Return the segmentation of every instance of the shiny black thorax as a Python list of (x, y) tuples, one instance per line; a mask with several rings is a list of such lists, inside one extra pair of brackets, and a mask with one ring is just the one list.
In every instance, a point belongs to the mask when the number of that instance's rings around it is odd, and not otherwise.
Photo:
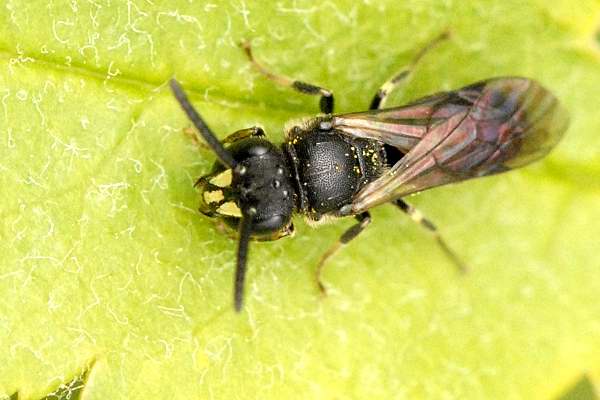
[(342, 206), (350, 204), (355, 194), (368, 183), (382, 175), (386, 165), (386, 156), (383, 146), (376, 141), (349, 137), (335, 130), (323, 130), (314, 125), (306, 128), (294, 127), (287, 134), (287, 139), (283, 145), (283, 151), (287, 154), (295, 188), (295, 202), (297, 212), (307, 215), (311, 220), (318, 220), (325, 215), (337, 215)]

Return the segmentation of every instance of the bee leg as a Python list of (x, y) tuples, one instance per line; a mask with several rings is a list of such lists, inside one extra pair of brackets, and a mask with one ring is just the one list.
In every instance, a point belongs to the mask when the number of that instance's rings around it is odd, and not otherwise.
[(414, 221), (432, 233), (436, 241), (442, 250), (450, 259), (455, 265), (460, 273), (464, 273), (468, 272), (468, 267), (447, 244), (440, 234), (436, 226), (429, 220), (418, 210), (401, 199), (399, 199), (392, 202), (410, 217)]
[(188, 127), (183, 129), (183, 133), (192, 141), (193, 145), (200, 149), (205, 151), (209, 151), (210, 147), (202, 140), (197, 132), (194, 127)]
[(306, 82), (295, 80), (285, 76), (275, 74), (271, 72), (254, 59), (249, 41), (242, 41), (241, 46), (249, 60), (256, 69), (268, 79), (280, 85), (290, 87), (299, 92), (304, 94), (321, 96), (320, 99), (320, 111), (325, 114), (332, 114), (334, 107), (334, 100), (333, 93), (329, 90)]
[[(228, 136), (221, 141), (222, 144), (230, 144), (239, 140), (244, 139), (248, 137), (259, 136), (265, 136), (263, 129), (259, 127), (252, 127), (236, 131)], [(190, 138), (194, 144), (194, 145), (203, 150), (211, 150), (209, 146), (202, 140), (195, 128), (191, 127), (188, 127), (183, 129), (184, 134)]]
[(316, 271), (316, 282), (322, 294), (326, 296), (326, 289), (321, 280), (321, 275), (326, 261), (333, 255), (344, 245), (345, 245), (360, 234), (371, 222), (371, 217), (369, 211), (356, 215), (355, 217), (358, 222), (346, 230), (342, 235), (338, 241), (337, 241), (324, 253), (319, 262)]
[(409, 65), (400, 71), (382, 85), (372, 99), (369, 109), (371, 110), (383, 108), (388, 95), (395, 89), (408, 79), (416, 66), (427, 53), (441, 42), (448, 39), (450, 36), (450, 31), (445, 31), (426, 45), (426, 46), (421, 49), (409, 64)]
[(222, 144), (230, 144), (243, 139), (250, 137), (261, 137), (265, 136), (263, 129), (259, 127), (252, 127), (250, 128), (242, 129), (235, 132), (231, 134), (222, 140)]

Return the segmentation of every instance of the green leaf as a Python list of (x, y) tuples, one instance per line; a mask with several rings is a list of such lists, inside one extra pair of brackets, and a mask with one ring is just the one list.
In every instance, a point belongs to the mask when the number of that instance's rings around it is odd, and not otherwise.
[(583, 376), (574, 386), (567, 391), (564, 395), (560, 396), (559, 400), (597, 400), (598, 396), (596, 395), (596, 391), (588, 377)]
[(91, 369), (91, 365), (83, 371), (72, 380), (65, 384), (60, 385), (55, 391), (49, 394), (40, 400), (80, 400), (84, 389), (87, 382), (87, 378), (88, 374)]
[[(600, 233), (600, 120), (597, 116), (600, 81), (599, 3), (593, 0), (440, 2), (434, 0), (394, 1), (267, 2), (129, 1), (10, 1), (0, 9), (0, 219), (0, 396), (33, 399), (47, 396), (91, 366), (81, 398), (266, 398), (553, 398), (565, 392), (584, 372), (600, 373), (600, 263), (597, 250)], [(339, 112), (364, 110), (378, 86), (445, 28), (454, 36), (425, 58), (407, 87), (387, 104), (397, 103), (492, 76), (521, 75), (535, 78), (551, 89), (571, 111), (571, 126), (562, 143), (547, 159), (530, 167), (507, 174), (429, 191), (409, 199), (438, 225), (451, 245), (472, 266), (472, 273), (459, 278), (429, 235), (390, 206), (373, 210), (373, 223), (360, 239), (343, 249), (324, 271), (329, 297), (320, 298), (313, 278), (317, 259), (352, 222), (347, 220), (312, 230), (298, 219), (296, 238), (252, 245), (245, 312), (232, 312), (232, 279), (236, 243), (196, 212), (199, 197), (191, 185), (215, 162), (211, 154), (197, 150), (181, 130), (190, 125), (165, 86), (172, 75), (182, 81), (200, 112), (220, 136), (259, 123), (274, 141), (282, 140), (285, 121), (316, 114), (317, 101), (277, 87), (251, 69), (237, 45), (242, 38), (252, 39), (256, 56), (274, 70), (334, 90)]]

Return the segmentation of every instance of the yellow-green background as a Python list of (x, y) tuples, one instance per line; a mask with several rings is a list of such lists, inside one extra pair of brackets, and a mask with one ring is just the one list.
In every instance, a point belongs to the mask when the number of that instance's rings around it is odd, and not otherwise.
[[(85, 372), (84, 399), (309, 399), (550, 399), (561, 394), (585, 373), (593, 382), (600, 372), (600, 38), (600, 2), (591, 0), (381, 1), (332, 1), (54, 0), (3, 0), (0, 13), (0, 398), (18, 392), (21, 399), (40, 398)], [(499, 74), (535, 77), (554, 92), (570, 111), (572, 122), (566, 137), (547, 159), (524, 170), (423, 193), (410, 199), (437, 223), (452, 246), (473, 267), (470, 275), (459, 278), (427, 233), (389, 205), (373, 210), (373, 225), (329, 264), (324, 276), (330, 296), (321, 300), (314, 283), (314, 266), (322, 253), (352, 222), (348, 220), (313, 230), (298, 219), (295, 239), (252, 245), (244, 313), (232, 313), (232, 276), (236, 244), (195, 212), (198, 200), (191, 183), (210, 168), (214, 156), (197, 150), (181, 130), (189, 124), (164, 84), (172, 75), (180, 79), (207, 121), (219, 135), (260, 123), (274, 140), (281, 140), (286, 120), (315, 114), (318, 102), (267, 83), (249, 67), (236, 43), (251, 37), (258, 57), (277, 71), (334, 89), (339, 113), (365, 109), (377, 86), (415, 54), (421, 46), (447, 28), (454, 37), (426, 57), (408, 87), (387, 104), (397, 103)]]

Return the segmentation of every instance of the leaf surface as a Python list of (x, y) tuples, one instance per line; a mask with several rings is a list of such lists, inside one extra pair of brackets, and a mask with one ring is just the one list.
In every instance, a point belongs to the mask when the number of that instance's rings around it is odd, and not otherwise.
[[(599, 2), (491, 1), (468, 2), (409, 1), (280, 1), (272, 3), (236, 1), (8, 1), (0, 11), (0, 293), (0, 397), (19, 392), (19, 399), (41, 398), (88, 370), (81, 399), (152, 398), (357, 398), (553, 398), (567, 391), (586, 371), (591, 378), (600, 373), (600, 258), (596, 255), (600, 233), (600, 120), (598, 110), (600, 79)], [(197, 108), (220, 137), (241, 128), (261, 124), (274, 141), (281, 141), (286, 121), (316, 114), (318, 102), (268, 83), (251, 69), (236, 43), (251, 38), (256, 56), (276, 71), (333, 89), (339, 112), (364, 110), (380, 84), (412, 58), (424, 44), (447, 28), (453, 38), (426, 57), (405, 89), (387, 104), (395, 104), (492, 76), (519, 75), (535, 78), (555, 92), (571, 113), (571, 126), (562, 143), (547, 159), (523, 170), (426, 192), (409, 199), (436, 223), (452, 246), (471, 264), (472, 273), (460, 278), (427, 234), (389, 205), (373, 210), (373, 225), (328, 265), (324, 275), (330, 296), (319, 298), (313, 272), (320, 256), (352, 222), (347, 220), (313, 230), (298, 219), (296, 238), (252, 245), (245, 312), (237, 316), (232, 310), (232, 282), (236, 243), (195, 211), (199, 200), (192, 182), (210, 169), (215, 157), (197, 149), (181, 131), (189, 124), (165, 85), (175, 75), (191, 94)]]

